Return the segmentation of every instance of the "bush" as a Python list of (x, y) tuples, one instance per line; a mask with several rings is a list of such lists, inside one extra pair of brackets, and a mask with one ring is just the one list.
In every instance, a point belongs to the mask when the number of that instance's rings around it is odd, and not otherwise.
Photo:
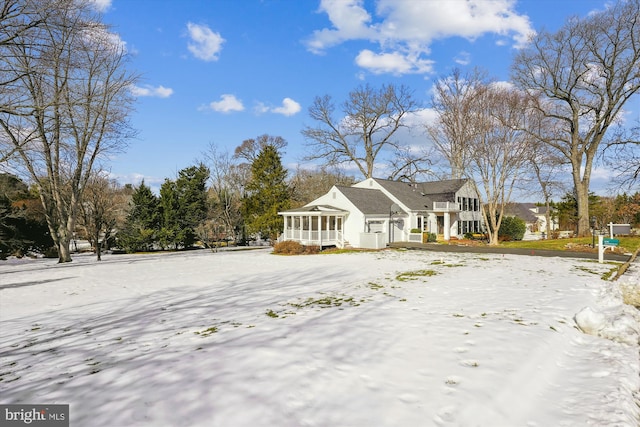
[(525, 222), (521, 219), (516, 217), (509, 216), (505, 216), (502, 220), (498, 234), (500, 240), (505, 241), (516, 240), (518, 241), (522, 239), (526, 230), (526, 226)]
[(43, 254), (45, 258), (58, 258), (58, 250), (56, 246), (52, 246), (48, 248), (47, 248)]
[(317, 246), (305, 246), (296, 241), (289, 240), (276, 243), (273, 251), (275, 254), (290, 255), (315, 254), (320, 253), (320, 248)]
[(437, 235), (434, 233), (424, 233), (423, 236), (423, 243), (437, 242)]

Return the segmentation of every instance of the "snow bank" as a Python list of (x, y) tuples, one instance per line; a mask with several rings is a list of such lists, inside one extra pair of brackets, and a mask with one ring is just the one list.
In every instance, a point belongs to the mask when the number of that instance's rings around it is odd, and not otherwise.
[(627, 270), (623, 276), (616, 282), (607, 282), (600, 293), (597, 308), (585, 307), (575, 315), (574, 319), (578, 327), (585, 333), (627, 344), (635, 345), (640, 344), (640, 311), (634, 307), (624, 303), (622, 291), (623, 287), (628, 293), (633, 289), (637, 290), (640, 285), (640, 261), (636, 260)]
[(576, 314), (574, 319), (579, 328), (585, 333), (627, 344), (640, 344), (640, 316), (635, 308), (623, 304), (617, 306), (599, 310), (595, 310), (590, 307), (586, 307)]

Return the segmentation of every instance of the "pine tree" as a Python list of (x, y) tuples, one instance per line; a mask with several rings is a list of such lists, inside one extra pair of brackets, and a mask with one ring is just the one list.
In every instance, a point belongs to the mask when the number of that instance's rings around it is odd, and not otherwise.
[(160, 211), (159, 201), (148, 186), (143, 182), (137, 187), (132, 195), (131, 208), (126, 220), (124, 228), (118, 233), (117, 238), (118, 245), (128, 252), (132, 252), (152, 249), (157, 237), (159, 229)]
[(180, 237), (180, 209), (177, 190), (175, 182), (166, 178), (160, 189), (161, 223), (160, 231), (158, 236), (158, 240), (161, 246), (165, 248), (172, 246), (177, 249), (179, 245)]
[(186, 168), (180, 171), (176, 181), (166, 180), (160, 189), (162, 212), (162, 226), (160, 236), (160, 243), (165, 247), (172, 246), (176, 249), (190, 247), (195, 243), (196, 235), (195, 230), (201, 222), (206, 219), (208, 209), (207, 202), (206, 183), (209, 177), (209, 170), (203, 164)]
[(273, 240), (282, 230), (282, 218), (277, 213), (290, 207), (290, 192), (286, 182), (287, 172), (282, 165), (280, 156), (276, 147), (272, 145), (266, 145), (261, 150), (251, 165), (251, 177), (246, 188), (247, 192), (243, 204), (243, 212), (248, 233), (258, 234), (262, 237), (268, 237)]

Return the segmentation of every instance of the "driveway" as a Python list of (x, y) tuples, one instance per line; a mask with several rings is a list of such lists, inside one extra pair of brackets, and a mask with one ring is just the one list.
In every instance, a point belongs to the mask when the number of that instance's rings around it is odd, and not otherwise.
[[(517, 248), (496, 247), (484, 245), (482, 246), (471, 246), (430, 243), (398, 242), (393, 242), (390, 246), (396, 248), (401, 248), (423, 250), (439, 252), (458, 252), (481, 253), (510, 254), (550, 257), (562, 257), (592, 259), (598, 260), (598, 253), (571, 251)], [(604, 257), (604, 261), (614, 261), (625, 262), (630, 259), (630, 255), (626, 255), (614, 254), (610, 252), (605, 252)]]

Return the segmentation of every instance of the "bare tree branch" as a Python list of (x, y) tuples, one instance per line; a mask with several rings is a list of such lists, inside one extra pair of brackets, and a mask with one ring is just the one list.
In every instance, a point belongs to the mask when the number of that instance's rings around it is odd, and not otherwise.
[(349, 93), (347, 100), (341, 106), (340, 117), (335, 117), (335, 105), (330, 96), (316, 97), (313, 104), (309, 109), (309, 115), (318, 124), (314, 127), (306, 126), (302, 132), (307, 141), (310, 152), (304, 160), (322, 160), (324, 166), (334, 166), (351, 163), (355, 165), (364, 177), (373, 177), (376, 161), (380, 156), (383, 149), (397, 149), (402, 145), (394, 139), (396, 132), (405, 125), (404, 120), (409, 113), (416, 111), (417, 105), (410, 90), (404, 86), (385, 85), (377, 90), (366, 84)]

